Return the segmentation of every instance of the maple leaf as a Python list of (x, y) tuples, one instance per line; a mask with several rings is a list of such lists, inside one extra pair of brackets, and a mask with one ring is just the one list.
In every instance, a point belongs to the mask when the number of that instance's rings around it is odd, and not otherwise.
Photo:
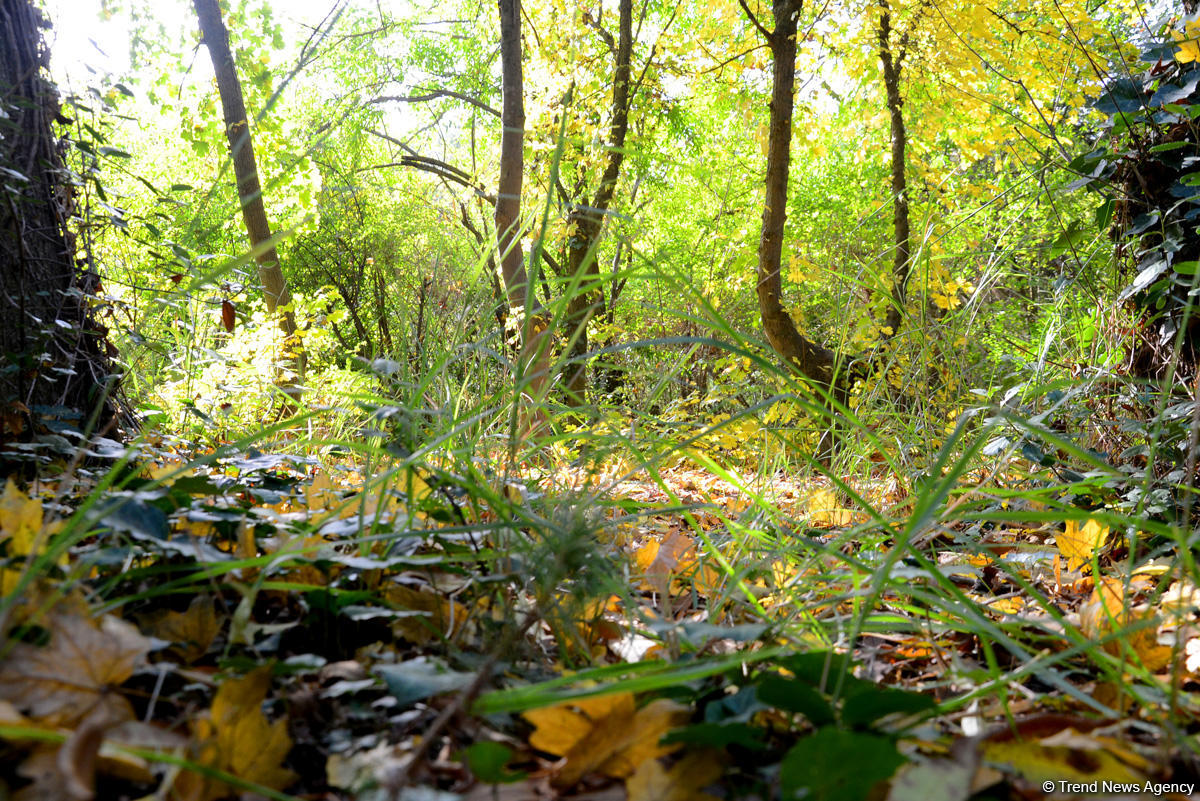
[[(218, 689), (209, 712), (193, 723), (195, 762), (272, 789), (282, 789), (294, 781), (297, 776), (281, 764), (291, 749), (292, 741), (288, 734), (286, 721), (268, 722), (261, 709), (271, 682), (271, 666), (262, 666), (240, 679), (227, 679)], [(173, 791), (183, 801), (214, 801), (231, 794), (233, 790), (227, 783), (186, 771), (178, 776)]]
[(535, 748), (565, 758), (552, 782), (559, 787), (572, 787), (590, 772), (597, 771), (616, 778), (628, 777), (644, 762), (669, 753), (679, 746), (663, 746), (658, 743), (669, 730), (685, 723), (689, 714), (687, 708), (673, 701), (659, 699), (637, 710), (632, 693), (619, 693), (600, 697), (583, 699), (524, 712), (524, 717), (536, 726), (529, 743)]
[(1055, 540), (1061, 554), (1066, 558), (1069, 570), (1074, 571), (1090, 563), (1095, 552), (1104, 545), (1109, 533), (1109, 527), (1094, 519), (1089, 519), (1081, 525), (1079, 520), (1067, 520), (1064, 531), (1056, 536)]
[(128, 701), (115, 691), (130, 677), (153, 645), (134, 626), (111, 615), (95, 620), (75, 612), (61, 613), (48, 616), (44, 625), (50, 632), (50, 640), (44, 647), (22, 642), (15, 645), (0, 666), (0, 700), (7, 700), (34, 720), (45, 724), (70, 727), (101, 708), (114, 720), (128, 720), (134, 715)]
[(221, 628), (221, 619), (217, 616), (213, 599), (208, 594), (194, 597), (185, 613), (167, 610), (143, 622), (147, 632), (160, 639), (173, 643), (172, 651), (176, 653), (187, 663), (193, 662), (205, 655)]

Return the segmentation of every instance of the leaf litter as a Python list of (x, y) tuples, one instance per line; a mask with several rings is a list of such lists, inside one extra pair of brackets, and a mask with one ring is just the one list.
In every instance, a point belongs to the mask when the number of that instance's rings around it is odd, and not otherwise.
[[(0, 501), (6, 646), (0, 663), (0, 729), (13, 799), (167, 798), (196, 801), (243, 797), (712, 799), (717, 798), (967, 798), (1000, 787), (1029, 794), (1044, 781), (1187, 784), (1186, 755), (1164, 751), (1166, 718), (1196, 726), (1197, 590), (1153, 565), (1128, 572), (1109, 524), (1082, 514), (1059, 529), (1044, 527), (997, 499), (951, 501), (919, 531), (904, 531), (858, 509), (835, 487), (723, 476), (683, 467), (646, 476), (609, 474), (602, 492), (579, 469), (537, 474), (474, 498), (448, 475), (366, 469), (255, 453), (185, 470), (169, 462), (153, 464), (92, 513), (64, 514), (51, 483), (29, 496), (10, 479)], [(909, 503), (893, 482), (860, 487), (895, 522)], [(897, 558), (899, 537), (923, 544)]]

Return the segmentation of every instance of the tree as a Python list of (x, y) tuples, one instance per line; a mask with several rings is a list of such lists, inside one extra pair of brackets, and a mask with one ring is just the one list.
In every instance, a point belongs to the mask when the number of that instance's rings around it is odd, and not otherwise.
[[(194, 5), (215, 72), (243, 218), (252, 249), (255, 253), (267, 311), (272, 315), (280, 305), (286, 307), (292, 299), (282, 272), (266, 214), (247, 112), (230, 45), (228, 33), (221, 16), (218, 0), (194, 0)], [(280, 326), (286, 338), (290, 341), (297, 332), (293, 311), (286, 309), (280, 321)]]
[[(765, 184), (766, 188), (757, 266), (757, 294), (762, 324), (770, 344), (789, 366), (839, 402), (844, 403), (848, 396), (844, 371), (840, 373), (838, 356), (833, 350), (803, 336), (782, 304), (781, 260), (785, 226), (793, 110), (793, 93), (795, 70), (797, 19), (802, 7), (802, 0), (773, 0), (774, 30), (768, 31), (747, 8), (753, 22), (767, 39), (773, 59), (773, 75)], [(819, 458), (829, 461), (837, 438), (831, 426), (822, 438), (818, 451)]]
[(892, 302), (887, 311), (884, 323), (884, 337), (891, 337), (898, 333), (903, 317), (910, 271), (910, 215), (906, 169), (907, 132), (904, 119), (901, 86), (904, 63), (908, 47), (908, 32), (899, 36), (895, 42), (888, 0), (879, 0), (881, 14), (877, 30), (890, 127), (891, 155), (891, 186), (893, 209), (893, 229), (894, 237)]
[(624, 157), (632, 95), (631, 88), (631, 62), (633, 43), (632, 0), (619, 0), (617, 41), (596, 21), (595, 26), (612, 49), (615, 61), (608, 157), (594, 197), (574, 204), (568, 216), (568, 230), (573, 232), (570, 237), (567, 270), (570, 277), (581, 282), (581, 289), (570, 298), (565, 321), (567, 332), (573, 339), (565, 385), (568, 403), (576, 407), (586, 402), (588, 337), (587, 321), (595, 311), (604, 311), (604, 294), (602, 288), (591, 285), (599, 275), (597, 249), (605, 217), (613, 200)]
[[(498, 0), (500, 24), (500, 51), (503, 96), (501, 118), (500, 165), (494, 219), (502, 277), (511, 312), (521, 312), (517, 321), (521, 326), (521, 352), (518, 359), (516, 377), (519, 392), (527, 391), (534, 403), (540, 400), (548, 383), (551, 352), (549, 323), (542, 314), (535, 293), (531, 291), (521, 243), (521, 196), (524, 173), (523, 143), (525, 122), (522, 56), (520, 0)], [(533, 421), (525, 420), (521, 426), (528, 427)]]
[(31, 434), (40, 416), (69, 420), (82, 429), (96, 411), (102, 429), (115, 418), (109, 398), (115, 378), (106, 355), (105, 330), (88, 313), (90, 298), (101, 285), (87, 258), (77, 258), (75, 238), (69, 226), (74, 213), (72, 192), (63, 163), (63, 151), (51, 124), (61, 117), (57, 92), (45, 75), (50, 55), (40, 32), (46, 24), (30, 0), (0, 0), (0, 177), (3, 193), (0, 203), (0, 349), (0, 444)]

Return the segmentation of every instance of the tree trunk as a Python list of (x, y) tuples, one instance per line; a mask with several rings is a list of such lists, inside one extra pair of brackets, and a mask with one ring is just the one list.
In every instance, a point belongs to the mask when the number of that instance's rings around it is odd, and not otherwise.
[(590, 204), (574, 208), (568, 218), (568, 228), (574, 223), (575, 231), (569, 244), (568, 274), (578, 279), (580, 289), (570, 298), (565, 322), (568, 335), (574, 339), (567, 365), (566, 394), (568, 405), (579, 406), (586, 402), (588, 337), (586, 324), (594, 314), (603, 313), (605, 303), (602, 287), (598, 285), (599, 270), (596, 250), (606, 214), (614, 196), (624, 156), (631, 99), (632, 19), (632, 0), (619, 0), (619, 29), (616, 49), (609, 152), (605, 169), (595, 195)]
[[(763, 327), (769, 342), (788, 365), (840, 403), (847, 398), (844, 375), (839, 377), (837, 353), (803, 336), (782, 304), (781, 260), (785, 224), (793, 108), (793, 93), (796, 47), (797, 18), (802, 7), (802, 0), (775, 0), (773, 4), (774, 30), (766, 33), (773, 58), (773, 82), (765, 186), (765, 202), (757, 268), (757, 293)], [(830, 408), (831, 419), (818, 449), (818, 458), (829, 463), (838, 440)]]
[[(548, 380), (551, 357), (549, 321), (544, 318), (534, 292), (530, 291), (521, 242), (520, 206), (523, 183), (523, 141), (525, 118), (523, 98), (523, 79), (520, 0), (498, 0), (500, 27), (500, 54), (502, 73), (502, 94), (500, 168), (494, 218), (502, 277), (511, 312), (520, 311), (521, 344), (517, 367), (518, 393), (528, 396), (535, 405), (542, 400)], [(527, 434), (538, 420), (536, 414), (521, 421), (522, 434)]]
[[(265, 212), (260, 181), (243, 94), (229, 43), (228, 32), (223, 22), (217, 0), (194, 0), (194, 6), (201, 26), (203, 39), (211, 57), (216, 77), (244, 222), (252, 249), (259, 251), (257, 256), (258, 272), (268, 313), (274, 314), (278, 306), (285, 306), (292, 300), (282, 272), (275, 246), (267, 244), (273, 235)], [(280, 327), (290, 341), (296, 332), (295, 315), (288, 309), (280, 320)]]
[[(42, 419), (60, 420), (83, 432), (99, 410), (96, 424), (104, 429), (114, 417), (114, 406), (107, 400), (114, 379), (106, 354), (105, 330), (88, 313), (88, 298), (100, 287), (98, 275), (85, 267), (87, 259), (76, 259), (75, 240), (67, 225), (73, 210), (73, 195), (63, 169), (62, 154), (51, 124), (59, 114), (58, 93), (45, 76), (50, 56), (42, 37), (43, 17), (30, 0), (0, 0), (0, 183), (0, 390), (0, 448), (12, 441), (28, 439)], [(5, 453), (0, 451), (0, 470), (11, 468)]]
[(524, 308), (528, 293), (528, 283), (521, 244), (520, 211), (523, 182), (523, 145), (524, 123), (522, 47), (520, 25), (520, 0), (498, 0), (501, 39), (500, 46), (502, 74), (502, 130), (500, 146), (500, 169), (494, 218), (502, 277), (511, 308)]
[(891, 185), (893, 201), (894, 248), (891, 304), (884, 320), (884, 337), (889, 338), (897, 334), (901, 326), (906, 300), (906, 289), (911, 268), (910, 247), (910, 219), (906, 179), (906, 156), (907, 134), (903, 114), (903, 101), (900, 90), (907, 37), (902, 37), (898, 51), (893, 49), (890, 8), (887, 0), (879, 0), (881, 14), (878, 35), (887, 102), (890, 118), (891, 160)]

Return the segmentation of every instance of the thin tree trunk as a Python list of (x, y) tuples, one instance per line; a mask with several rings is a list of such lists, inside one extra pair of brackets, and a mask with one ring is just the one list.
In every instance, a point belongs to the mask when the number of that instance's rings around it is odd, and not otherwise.
[[(797, 19), (802, 7), (802, 0), (775, 0), (773, 4), (774, 29), (771, 33), (759, 28), (767, 36), (773, 58), (773, 82), (765, 186), (765, 202), (757, 268), (757, 293), (763, 326), (769, 342), (789, 366), (841, 403), (847, 396), (844, 378), (837, 373), (838, 359), (834, 351), (803, 336), (782, 304), (781, 260), (785, 225), (792, 125)], [(838, 438), (831, 408), (829, 424), (818, 448), (818, 458), (828, 463), (836, 449)]]
[[(194, 0), (194, 6), (201, 26), (203, 39), (211, 57), (218, 86), (243, 217), (252, 249), (261, 249), (256, 258), (268, 314), (274, 314), (277, 307), (290, 304), (291, 296), (282, 272), (275, 246), (263, 246), (273, 237), (263, 203), (262, 192), (244, 99), (229, 42), (228, 32), (222, 19), (217, 0)], [(281, 319), (280, 326), (286, 338), (291, 339), (296, 332), (295, 315), (288, 309)]]
[(878, 35), (887, 102), (890, 118), (891, 160), (891, 184), (893, 203), (894, 246), (892, 299), (884, 323), (884, 337), (889, 338), (897, 334), (901, 326), (906, 300), (906, 290), (911, 268), (910, 247), (910, 217), (906, 178), (906, 155), (907, 135), (903, 113), (903, 101), (900, 92), (907, 37), (902, 37), (898, 51), (893, 50), (890, 8), (887, 0), (879, 0), (881, 14)]
[(502, 130), (500, 146), (500, 170), (494, 216), (502, 277), (511, 308), (524, 308), (528, 292), (528, 283), (520, 239), (520, 211), (523, 182), (523, 139), (525, 119), (523, 92), (522, 48), (520, 26), (520, 0), (498, 0), (501, 37), (500, 47), (502, 74)]
[[(544, 318), (534, 292), (530, 291), (521, 242), (520, 208), (523, 183), (523, 141), (525, 118), (523, 98), (523, 80), (520, 0), (498, 0), (500, 27), (500, 54), (502, 74), (502, 93), (500, 167), (494, 218), (502, 276), (511, 312), (521, 311), (522, 346), (517, 369), (518, 391), (528, 396), (534, 405), (542, 400), (548, 380), (551, 357), (549, 321)], [(521, 423), (522, 435), (526, 435), (541, 418), (536, 414), (525, 416)]]
[(583, 291), (578, 291), (570, 298), (565, 322), (568, 335), (574, 339), (567, 368), (566, 397), (569, 405), (578, 406), (586, 403), (588, 338), (587, 323), (594, 314), (602, 313), (605, 305), (603, 290), (597, 283), (599, 272), (596, 250), (607, 212), (614, 196), (625, 152), (631, 96), (632, 24), (632, 0), (619, 0), (619, 27), (615, 63), (608, 159), (595, 195), (589, 205), (575, 207), (568, 218), (568, 226), (574, 224), (576, 232), (569, 243), (568, 274), (579, 278)]

